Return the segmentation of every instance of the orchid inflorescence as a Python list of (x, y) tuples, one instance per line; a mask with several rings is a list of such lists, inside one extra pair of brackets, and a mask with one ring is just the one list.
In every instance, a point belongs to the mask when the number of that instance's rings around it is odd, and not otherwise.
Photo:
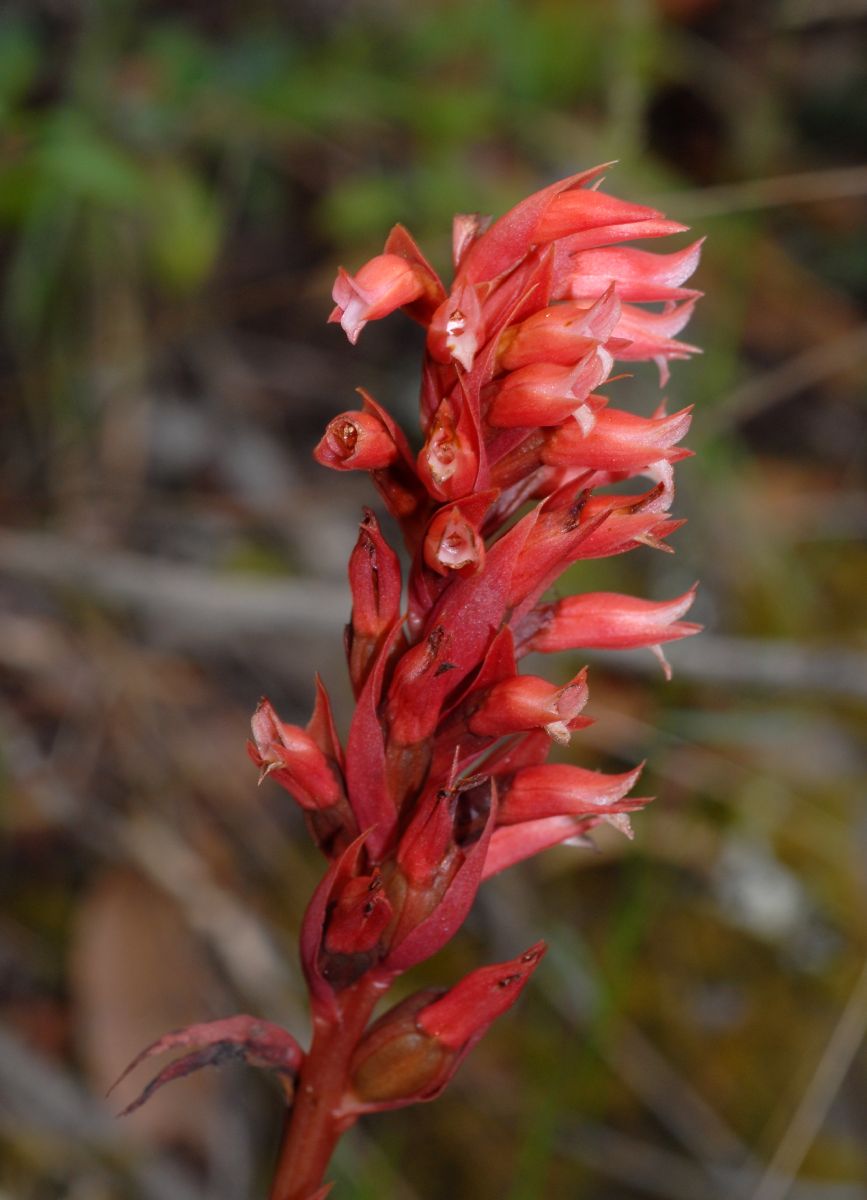
[[(678, 446), (690, 424), (690, 410), (642, 417), (611, 407), (600, 391), (618, 362), (654, 360), (665, 383), (670, 359), (686, 358), (695, 348), (678, 339), (700, 293), (683, 286), (698, 264), (701, 242), (664, 255), (620, 244), (684, 232), (685, 226), (597, 190), (603, 166), (538, 191), (491, 225), (477, 216), (456, 216), (453, 235), (454, 281), (448, 290), (403, 226), (393, 228), (382, 252), (353, 275), (339, 270), (331, 315), (354, 344), (367, 323), (400, 309), (427, 330), (420, 398), (422, 445), (417, 456), (394, 418), (363, 389), (361, 408), (333, 418), (314, 453), (321, 464), (339, 470), (367, 470), (401, 535), (410, 561), (405, 590), (401, 564), (372, 511), (365, 512), (348, 567), (353, 602), (345, 647), (356, 704), (344, 749), (321, 681), (307, 728), (285, 724), (264, 698), (254, 714), (249, 752), (257, 767), (291, 794), (328, 866), (303, 918), (301, 954), (313, 1019), (313, 1041), (306, 1055), (285, 1029), (251, 1017), (236, 1017), (168, 1035), (144, 1053), (193, 1047), (152, 1082), (146, 1094), (170, 1078), (233, 1053), (277, 1072), (288, 1102), (286, 1129), (272, 1192), (273, 1200), (315, 1200), (335, 1141), (361, 1115), (435, 1097), (491, 1022), (514, 1003), (545, 952), (542, 942), (506, 963), (479, 968), (449, 990), (428, 988), (410, 995), (371, 1023), (374, 1007), (395, 978), (438, 952), (463, 924), (483, 880), (558, 843), (580, 841), (602, 823), (630, 835), (629, 815), (648, 801), (628, 796), (641, 769), (610, 776), (572, 764), (546, 764), (549, 748), (588, 724), (586, 670), (561, 687), (517, 669), (527, 652), (650, 647), (663, 659), (660, 644), (698, 631), (683, 619), (695, 591), (661, 603), (605, 592), (542, 600), (563, 570), (580, 560), (615, 555), (642, 545), (660, 548), (681, 522), (670, 517), (674, 463), (689, 453)], [(648, 482), (630, 494), (604, 489), (638, 477)]]

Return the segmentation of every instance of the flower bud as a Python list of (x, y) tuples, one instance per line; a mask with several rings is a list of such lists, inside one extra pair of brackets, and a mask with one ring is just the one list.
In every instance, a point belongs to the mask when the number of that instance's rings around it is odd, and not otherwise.
[(426, 989), (411, 996), (390, 1010), (372, 1025), (355, 1051), (350, 1068), (351, 1087), (355, 1097), (368, 1109), (400, 1106), (428, 1098), (427, 1093), (436, 1088), (454, 1057), (448, 1049), (418, 1027), (416, 1019), (419, 1011), (443, 993), (441, 989)]
[(253, 741), (247, 743), (248, 754), (260, 771), (260, 781), (270, 775), (292, 794), (301, 807), (310, 810), (326, 809), (336, 805), (342, 797), (342, 787), (329, 761), (309, 733), (300, 727), (282, 722), (267, 699), (262, 697), (251, 721)]
[(351, 343), (355, 344), (362, 329), (368, 321), (381, 318), (417, 299), (426, 292), (428, 284), (419, 268), (400, 255), (387, 253), (374, 257), (353, 276), (340, 267), (332, 294), (336, 305), (329, 318), (330, 322), (339, 322)]
[(454, 572), (464, 575), (476, 573), (483, 565), (485, 557), (485, 544), (477, 527), (470, 522), (458, 505), (451, 505), (440, 509), (432, 520), (426, 535), (423, 548), (424, 561), (432, 570), (444, 576)]
[(498, 386), (487, 413), (490, 424), (502, 428), (559, 425), (573, 416), (580, 430), (590, 432), (594, 426), (596, 414), (606, 403), (602, 398), (589, 396), (591, 392), (605, 380), (610, 372), (613, 361), (609, 352), (591, 342), (591, 348), (574, 366), (562, 366), (551, 363), (537, 363), (523, 367), (507, 375)]
[(454, 834), (457, 796), (457, 791), (445, 788), (438, 790), (424, 798), (418, 805), (412, 821), (400, 842), (396, 858), (400, 873), (413, 888), (429, 892), (437, 879), (441, 884), (440, 891), (448, 883), (452, 862), (457, 856)]
[(399, 451), (388, 431), (377, 417), (367, 412), (349, 411), (335, 418), (328, 424), (324, 435), (314, 450), (314, 456), (320, 464), (338, 470), (381, 470), (393, 464), (398, 457)]
[(477, 476), (479, 463), (478, 448), (473, 443), (470, 424), (464, 417), (457, 418), (452, 400), (444, 399), (436, 411), (425, 443), (418, 457), (418, 474), (430, 493), (441, 501), (459, 499), (471, 492)]
[(609, 288), (596, 304), (590, 307), (574, 303), (559, 304), (542, 309), (521, 323), (506, 330), (500, 339), (499, 354), (499, 366), (510, 371), (536, 363), (544, 362), (568, 366), (577, 362), (601, 342), (605, 342), (611, 337), (620, 315), (620, 304), (613, 288)]
[(479, 736), (496, 737), (540, 727), (555, 741), (561, 744), (568, 744), (571, 730), (580, 726), (576, 719), (588, 700), (586, 670), (582, 670), (567, 686), (559, 688), (539, 676), (518, 676), (502, 681), (490, 689), (482, 703), (469, 719), (468, 725), (470, 732)]
[(513, 961), (479, 968), (447, 992), (429, 988), (414, 994), (383, 1015), (367, 1032), (354, 1053), (350, 1069), (352, 1093), (344, 1101), (344, 1111), (356, 1114), (398, 1107), (435, 1098), (450, 1080), (466, 1055), (485, 1033), (493, 1021), (515, 1003), (544, 954), (544, 943), (539, 943)]
[(472, 831), (472, 840), (458, 842), (458, 837), (470, 832), (463, 828), (465, 815), (461, 806), (463, 785), (428, 792), (417, 805), (394, 857), (395, 867), (387, 882), (389, 898), (397, 915), (388, 936), (389, 948), (382, 965), (385, 971), (404, 971), (436, 953), (455, 933), (464, 922), (477, 893), (496, 812), (496, 794), (492, 782), (486, 779), (478, 787), (486, 792), (486, 799), (476, 798), (475, 805), (480, 811), (478, 827)]

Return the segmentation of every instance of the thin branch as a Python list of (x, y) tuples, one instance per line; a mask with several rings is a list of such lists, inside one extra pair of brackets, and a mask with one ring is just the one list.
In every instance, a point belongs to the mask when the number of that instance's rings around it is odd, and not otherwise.
[[(305, 666), (316, 637), (332, 640), (345, 621), (350, 601), (347, 587), (310, 579), (279, 581), (225, 577), (197, 567), (158, 561), (143, 555), (93, 549), (53, 535), (0, 531), (0, 575), (62, 590), (75, 589), (110, 607), (119, 607), (144, 620), (152, 637), (161, 643), (181, 641), (188, 651), (246, 635), (245, 654), (274, 654), (268, 637), (291, 637), (291, 652), (281, 666)], [(706, 633), (683, 648), (675, 643), (669, 655), (680, 677), (714, 683), (818, 693), (859, 699), (867, 696), (867, 654), (841, 646), (813, 647), (786, 640), (731, 637)], [(615, 671), (641, 675), (658, 675), (659, 667), (646, 651), (588, 652), (586, 657)]]
[(145, 876), (179, 903), (188, 926), (200, 935), (220, 963), (238, 994), (256, 1004), (267, 1015), (279, 1015), (283, 1021), (296, 1020), (301, 1028), (304, 1021), (294, 1009), (291, 972), (276, 950), (276, 939), (263, 921), (242, 907), (237, 898), (217, 884), (208, 866), (182, 838), (152, 813), (134, 820), (123, 816), (103, 816), (100, 830), (82, 819), (80, 802), (38, 747), (35, 739), (12, 707), (0, 701), (0, 743), (4, 744), (7, 770), (35, 804), (43, 816), (68, 828), (80, 840), (103, 859), (131, 861)]
[[(859, 700), (867, 697), (867, 654), (842, 646), (813, 647), (789, 640), (736, 637), (705, 633), (684, 646), (676, 643), (665, 649), (677, 678), (724, 685), (743, 685), (757, 688), (821, 694)], [(584, 654), (590, 661), (603, 662), (611, 671), (647, 675), (659, 674), (658, 664), (645, 651), (602, 654), (598, 652)]]
[[(616, 1180), (643, 1194), (659, 1197), (663, 1200), (693, 1200), (707, 1195), (707, 1181), (704, 1175), (682, 1156), (599, 1123), (579, 1122), (566, 1129), (557, 1147), (560, 1153), (582, 1163), (603, 1177)], [(833, 1181), (801, 1180), (793, 1189), (792, 1200), (863, 1200), (862, 1184)], [(741, 1194), (745, 1172), (735, 1168), (729, 1173), (725, 1193), (728, 1197)]]
[(280, 633), (294, 628), (331, 635), (345, 623), (348, 604), (348, 589), (308, 578), (276, 582), (253, 578), (222, 578), (209, 570), (122, 551), (107, 551), (50, 534), (27, 534), (0, 531), (0, 573), (54, 587), (72, 588), (129, 611), (158, 626), (176, 627), (195, 639), (224, 638), (236, 629)]
[(867, 1031), (867, 959), (864, 964), (844, 1009), (786, 1130), (754, 1195), (752, 1200), (783, 1200), (791, 1191), (793, 1183), (802, 1163), (826, 1119), (828, 1112), (861, 1045)]
[[(624, 1017), (618, 1017), (616, 1038), (602, 1040), (598, 1050), (605, 1063), (699, 1165), (703, 1186), (695, 1195), (729, 1200), (722, 1177), (734, 1169), (752, 1169), (753, 1179), (757, 1172), (748, 1149), (737, 1134), (636, 1026)], [(561, 922), (552, 927), (540, 917), (537, 901), (519, 875), (511, 877), (507, 888), (491, 882), (481, 900), (499, 925), (509, 930), (510, 939), (530, 936), (532, 930), (546, 924), (549, 937), (549, 969), (541, 979), (549, 1004), (570, 1025), (589, 1026), (597, 1007), (597, 985), (594, 977), (582, 968), (583, 950), (572, 928)]]
[(768, 371), (753, 376), (708, 410), (702, 417), (698, 427), (702, 438), (717, 434), (725, 428), (751, 418), (778, 403), (785, 401), (811, 387), (855, 367), (867, 357), (867, 325), (862, 325), (838, 338), (812, 346)]
[(700, 221), (710, 217), (863, 195), (867, 194), (867, 166), (855, 166), (750, 180), (700, 189), (668, 193), (649, 202), (664, 210), (675, 212), (686, 220)]

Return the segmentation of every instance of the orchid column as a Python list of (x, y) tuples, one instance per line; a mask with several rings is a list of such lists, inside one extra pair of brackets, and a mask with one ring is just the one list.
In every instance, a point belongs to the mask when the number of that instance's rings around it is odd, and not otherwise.
[[(538, 192), (491, 225), (473, 215), (454, 222), (454, 282), (446, 288), (405, 229), (396, 226), (381, 253), (353, 275), (339, 271), (332, 316), (354, 344), (367, 322), (400, 310), (427, 329), (420, 393), (421, 451), (413, 456), (406, 434), (374, 398), (361, 390), (362, 407), (332, 420), (315, 454), (325, 467), (367, 470), (403, 538), (411, 563), (406, 581), (374, 514), (366, 511), (348, 567), (353, 603), (345, 647), (357, 705), (343, 749), (322, 683), (307, 729), (284, 724), (264, 699), (253, 718), (252, 759), (292, 795), (328, 865), (303, 923), (301, 955), (311, 1001), (313, 1040), (306, 1053), (281, 1029), (245, 1016), (194, 1028), (150, 1048), (200, 1047), (158, 1077), (156, 1085), (229, 1049), (279, 1073), (287, 1098), (286, 1131), (271, 1195), (274, 1200), (315, 1200), (336, 1140), (360, 1115), (434, 1098), (493, 1020), (514, 1003), (545, 950), (541, 943), (506, 963), (480, 968), (450, 989), (418, 991), (370, 1023), (374, 1008), (397, 976), (436, 953), (460, 928), (483, 880), (515, 863), (606, 822), (629, 835), (629, 814), (647, 802), (629, 795), (639, 771), (609, 776), (575, 765), (545, 765), (551, 741), (564, 743), (585, 724), (586, 672), (559, 686), (517, 670), (523, 654), (592, 647), (654, 649), (699, 628), (682, 620), (694, 592), (660, 603), (598, 592), (545, 603), (544, 594), (570, 564), (646, 546), (661, 548), (680, 523), (669, 516), (675, 462), (689, 453), (678, 445), (689, 427), (689, 410), (638, 417), (610, 406), (602, 390), (617, 362), (655, 360), (664, 384), (670, 362), (694, 350), (678, 339), (699, 294), (683, 286), (698, 263), (700, 242), (662, 255), (622, 244), (684, 232), (684, 227), (649, 209), (597, 191), (601, 166)], [(630, 495), (605, 489), (632, 478), (639, 481)]]

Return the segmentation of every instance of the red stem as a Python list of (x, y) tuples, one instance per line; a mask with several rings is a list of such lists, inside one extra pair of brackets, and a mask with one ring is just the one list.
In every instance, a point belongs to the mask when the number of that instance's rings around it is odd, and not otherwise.
[(339, 1137), (355, 1120), (340, 1116), (340, 1107), (347, 1085), (351, 1058), (382, 989), (362, 979), (340, 996), (340, 1017), (334, 1022), (320, 1020), (315, 1022), (313, 1040), (298, 1078), (293, 1106), (287, 1113), (279, 1156), (268, 1200), (309, 1200), (319, 1187)]

